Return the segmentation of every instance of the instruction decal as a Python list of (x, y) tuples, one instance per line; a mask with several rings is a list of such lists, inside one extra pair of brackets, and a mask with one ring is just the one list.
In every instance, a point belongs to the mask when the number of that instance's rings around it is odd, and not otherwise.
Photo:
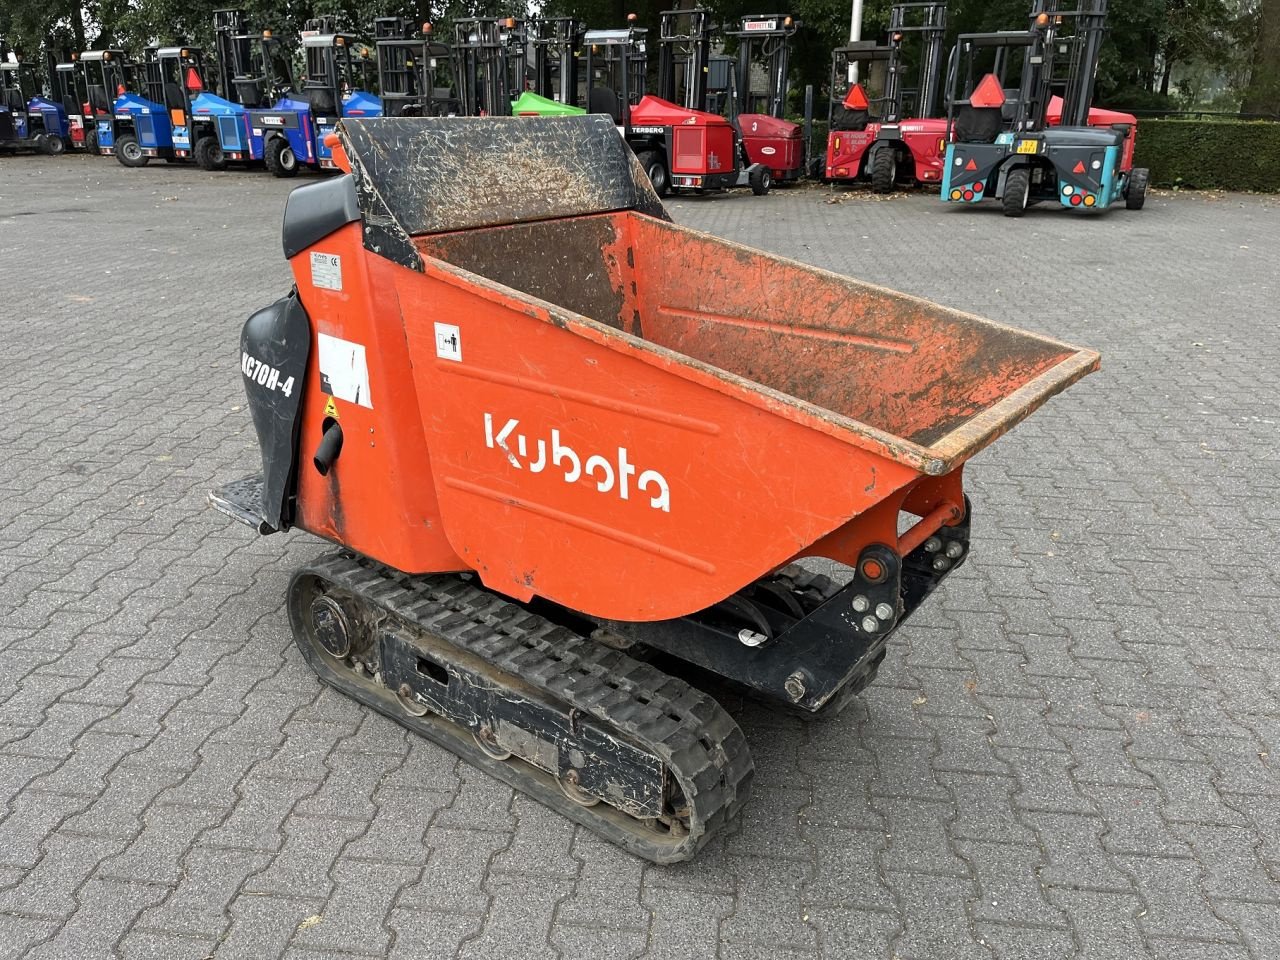
[(437, 357), (462, 362), (462, 352), (459, 326), (437, 322), (434, 325)]
[(313, 251), (310, 255), (312, 286), (338, 291), (343, 290), (342, 273), (341, 255)]
[(318, 333), (318, 359), (322, 392), (336, 398), (372, 409), (365, 345)]
[(339, 414), (333, 397), (329, 396), (326, 402), (324, 413), (326, 418), (339, 419)]

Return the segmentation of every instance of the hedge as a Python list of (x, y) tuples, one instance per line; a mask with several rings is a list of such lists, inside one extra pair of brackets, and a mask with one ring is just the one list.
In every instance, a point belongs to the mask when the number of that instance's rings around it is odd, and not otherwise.
[(1266, 192), (1280, 192), (1280, 123), (1263, 121), (1156, 119), (1141, 119), (1138, 126), (1134, 165), (1151, 169), (1151, 183), (1158, 186)]

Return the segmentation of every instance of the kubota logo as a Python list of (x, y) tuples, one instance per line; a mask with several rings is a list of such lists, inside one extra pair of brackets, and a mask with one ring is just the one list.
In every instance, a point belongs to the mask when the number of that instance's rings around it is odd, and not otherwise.
[[(615, 492), (623, 500), (630, 500), (633, 490), (649, 498), (650, 507), (670, 513), (670, 492), (668, 482), (662, 474), (654, 470), (644, 470), (637, 475), (637, 467), (628, 461), (628, 450), (619, 446), (610, 459), (595, 453), (584, 460), (574, 448), (562, 441), (559, 429), (550, 429), (550, 441), (541, 438), (531, 441), (525, 434), (515, 432), (520, 424), (518, 419), (510, 418), (496, 432), (493, 414), (484, 413), (486, 447), (501, 450), (513, 468), (536, 474), (544, 471), (550, 466), (561, 472), (566, 483), (575, 483), (584, 476), (593, 482), (599, 493)], [(530, 458), (530, 447), (536, 444), (536, 455)]]

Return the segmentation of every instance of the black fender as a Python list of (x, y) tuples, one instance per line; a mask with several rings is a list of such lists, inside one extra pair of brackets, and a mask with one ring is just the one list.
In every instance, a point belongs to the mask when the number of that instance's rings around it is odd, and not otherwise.
[(289, 295), (252, 314), (244, 325), (241, 336), (241, 367), (249, 408), (260, 445), (263, 466), (262, 517), (264, 524), (276, 530), (288, 529), (294, 517), (301, 405), (312, 337), (310, 320), (295, 288)]

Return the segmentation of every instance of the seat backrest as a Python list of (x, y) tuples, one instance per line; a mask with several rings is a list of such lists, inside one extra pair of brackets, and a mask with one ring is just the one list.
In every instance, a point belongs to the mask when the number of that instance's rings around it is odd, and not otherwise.
[(616, 92), (611, 89), (603, 87), (592, 87), (588, 101), (588, 113), (596, 113), (610, 115), (616, 124), (621, 122), (621, 115), (619, 107), (619, 98)]
[(111, 101), (108, 97), (107, 92), (105, 87), (101, 85), (90, 85), (88, 88), (88, 96), (90, 105), (97, 111), (110, 112), (112, 107)]
[(1002, 113), (1004, 107), (975, 107), (965, 103), (959, 108), (955, 123), (956, 139), (961, 142), (978, 143), (993, 143), (1003, 127), (1004, 123)]
[(832, 114), (831, 129), (837, 131), (860, 131), (865, 129), (871, 118), (868, 110), (860, 110), (848, 108), (838, 104)]

